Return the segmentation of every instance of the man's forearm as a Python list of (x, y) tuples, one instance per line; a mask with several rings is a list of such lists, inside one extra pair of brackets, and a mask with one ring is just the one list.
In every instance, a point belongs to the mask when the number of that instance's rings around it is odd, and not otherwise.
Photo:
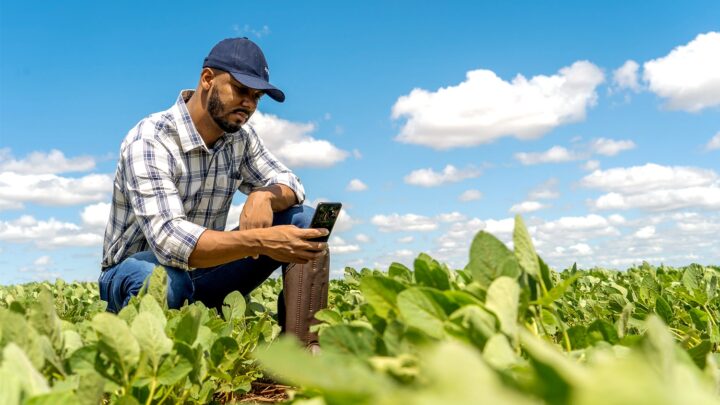
[(215, 266), (223, 264), (250, 256), (254, 256), (260, 254), (260, 245), (255, 230), (233, 231), (222, 231), (206, 230), (201, 234), (195, 247), (189, 258), (188, 263), (190, 267), (197, 268), (203, 268)]
[(283, 184), (275, 184), (270, 186), (257, 189), (253, 191), (250, 195), (256, 194), (258, 196), (262, 195), (264, 197), (269, 199), (273, 212), (278, 212), (283, 211), (294, 205), (298, 202), (295, 192), (289, 187)]

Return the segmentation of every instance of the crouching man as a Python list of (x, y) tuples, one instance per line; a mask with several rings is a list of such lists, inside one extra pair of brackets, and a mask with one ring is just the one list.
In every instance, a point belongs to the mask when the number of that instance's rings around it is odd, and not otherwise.
[[(118, 312), (140, 288), (157, 265), (163, 265), (168, 275), (168, 305), (176, 309), (186, 302), (202, 301), (208, 307), (220, 308), (226, 294), (236, 290), (246, 295), (261, 284), (278, 266), (283, 268), (283, 291), (278, 298), (278, 316), (284, 332), (296, 335), (311, 351), (317, 349), (317, 335), (308, 332), (315, 313), (326, 306), (329, 271), (329, 257), (327, 243), (308, 240), (328, 234), (326, 230), (308, 229), (314, 209), (303, 205), (304, 191), (299, 179), (270, 153), (252, 127), (243, 128), (255, 111), (261, 98), (266, 95), (278, 102), (284, 102), (285, 94), (269, 83), (269, 73), (265, 57), (258, 46), (244, 37), (220, 41), (205, 59), (196, 90), (183, 90), (171, 108), (144, 118), (128, 134), (122, 143), (114, 183), (111, 212), (104, 239), (102, 269), (99, 281), (101, 299), (108, 301), (108, 311)], [(224, 231), (233, 195), (237, 189), (248, 195), (241, 214), (239, 229)]]

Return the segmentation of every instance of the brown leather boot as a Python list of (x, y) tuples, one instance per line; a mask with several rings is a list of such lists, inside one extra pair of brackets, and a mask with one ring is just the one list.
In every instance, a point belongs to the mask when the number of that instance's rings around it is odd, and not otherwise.
[[(278, 300), (278, 312), (283, 333), (287, 333), (296, 336), (305, 347), (313, 354), (319, 353), (318, 333), (310, 332), (310, 326), (319, 323), (314, 317), (315, 313), (322, 309), (327, 307), (328, 299), (329, 267), (330, 261), (328, 253), (305, 264), (290, 264), (283, 272), (283, 290)], [(283, 307), (284, 311), (279, 310)]]

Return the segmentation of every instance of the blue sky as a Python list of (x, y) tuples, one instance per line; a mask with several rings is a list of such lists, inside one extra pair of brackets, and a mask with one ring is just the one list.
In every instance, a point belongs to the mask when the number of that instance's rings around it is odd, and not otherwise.
[[(646, 260), (654, 264), (719, 264), (720, 191), (720, 4), (712, 1), (662, 2), (406, 2), (308, 2), (215, 2), (210, 7), (191, 2), (68, 2), (39, 5), (3, 2), (0, 9), (0, 284), (46, 279), (95, 279), (99, 268), (103, 230), (119, 146), (127, 131), (146, 115), (171, 107), (181, 89), (195, 88), (203, 59), (213, 44), (226, 37), (247, 36), (263, 47), (270, 66), (271, 81), (287, 93), (286, 103), (263, 100), (253, 122), (266, 144), (302, 178), (311, 205), (321, 200), (343, 201), (346, 209), (332, 243), (334, 276), (346, 266), (384, 268), (392, 261), (410, 263), (419, 252), (427, 252), (454, 267), (463, 267), (472, 235), (485, 228), (509, 243), (513, 215), (522, 213), (543, 257), (558, 270), (573, 264), (623, 269)], [(232, 214), (238, 214), (244, 196), (237, 194)]]

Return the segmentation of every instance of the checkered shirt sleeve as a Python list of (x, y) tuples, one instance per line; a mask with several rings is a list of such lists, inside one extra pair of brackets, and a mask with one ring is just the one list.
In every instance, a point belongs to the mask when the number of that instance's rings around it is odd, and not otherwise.
[(153, 252), (162, 264), (189, 270), (189, 257), (195, 247), (200, 236), (206, 228), (187, 220), (181, 197), (173, 180), (174, 176), (175, 159), (163, 145), (152, 139), (142, 138), (129, 143), (123, 154), (125, 174), (125, 186), (131, 207), (143, 233)]

